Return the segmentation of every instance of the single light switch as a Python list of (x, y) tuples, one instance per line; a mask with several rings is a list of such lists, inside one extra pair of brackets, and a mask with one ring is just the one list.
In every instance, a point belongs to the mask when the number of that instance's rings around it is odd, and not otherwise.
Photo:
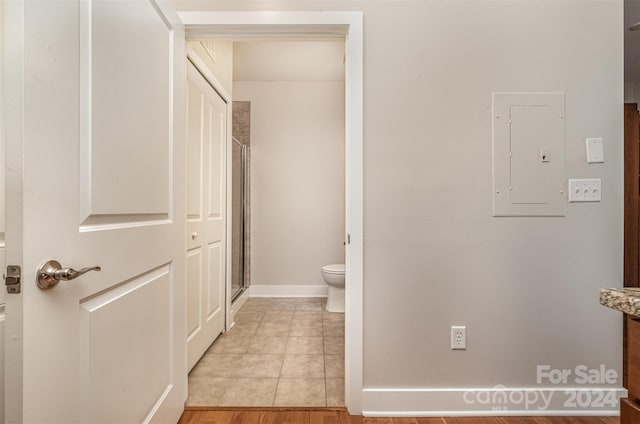
[(590, 163), (604, 163), (604, 158), (603, 139), (601, 138), (586, 138), (587, 162)]

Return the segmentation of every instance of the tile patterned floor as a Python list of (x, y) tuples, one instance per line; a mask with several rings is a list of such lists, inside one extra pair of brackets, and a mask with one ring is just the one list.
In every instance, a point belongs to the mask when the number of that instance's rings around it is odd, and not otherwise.
[(324, 298), (250, 298), (237, 313), (234, 327), (215, 341), (189, 375), (189, 395), (186, 406), (344, 406), (344, 314), (330, 313), (324, 310)]

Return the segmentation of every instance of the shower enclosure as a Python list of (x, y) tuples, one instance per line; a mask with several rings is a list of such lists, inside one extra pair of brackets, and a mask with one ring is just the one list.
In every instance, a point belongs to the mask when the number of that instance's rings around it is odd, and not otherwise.
[(231, 276), (232, 286), (231, 297), (232, 301), (238, 297), (246, 288), (246, 263), (247, 215), (247, 146), (241, 142), (236, 137), (232, 137), (232, 218), (232, 228), (231, 247), (232, 261)]

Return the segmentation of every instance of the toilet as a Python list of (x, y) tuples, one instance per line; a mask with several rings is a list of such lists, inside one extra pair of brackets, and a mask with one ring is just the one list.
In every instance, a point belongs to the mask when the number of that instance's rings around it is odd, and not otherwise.
[(326, 310), (329, 312), (334, 312), (345, 313), (345, 264), (329, 264), (331, 265), (326, 265), (321, 268), (321, 273), (324, 280), (328, 285), (328, 296), (326, 306)]

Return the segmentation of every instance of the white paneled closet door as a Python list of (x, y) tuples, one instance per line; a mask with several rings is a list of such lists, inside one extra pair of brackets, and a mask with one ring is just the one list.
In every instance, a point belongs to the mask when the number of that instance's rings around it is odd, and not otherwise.
[(187, 121), (187, 279), (187, 306), (188, 370), (192, 368), (219, 334), (224, 330), (225, 318), (226, 245), (225, 240), (226, 218), (226, 127), (227, 121), (226, 104), (190, 61), (188, 62), (187, 77), (188, 116)]

